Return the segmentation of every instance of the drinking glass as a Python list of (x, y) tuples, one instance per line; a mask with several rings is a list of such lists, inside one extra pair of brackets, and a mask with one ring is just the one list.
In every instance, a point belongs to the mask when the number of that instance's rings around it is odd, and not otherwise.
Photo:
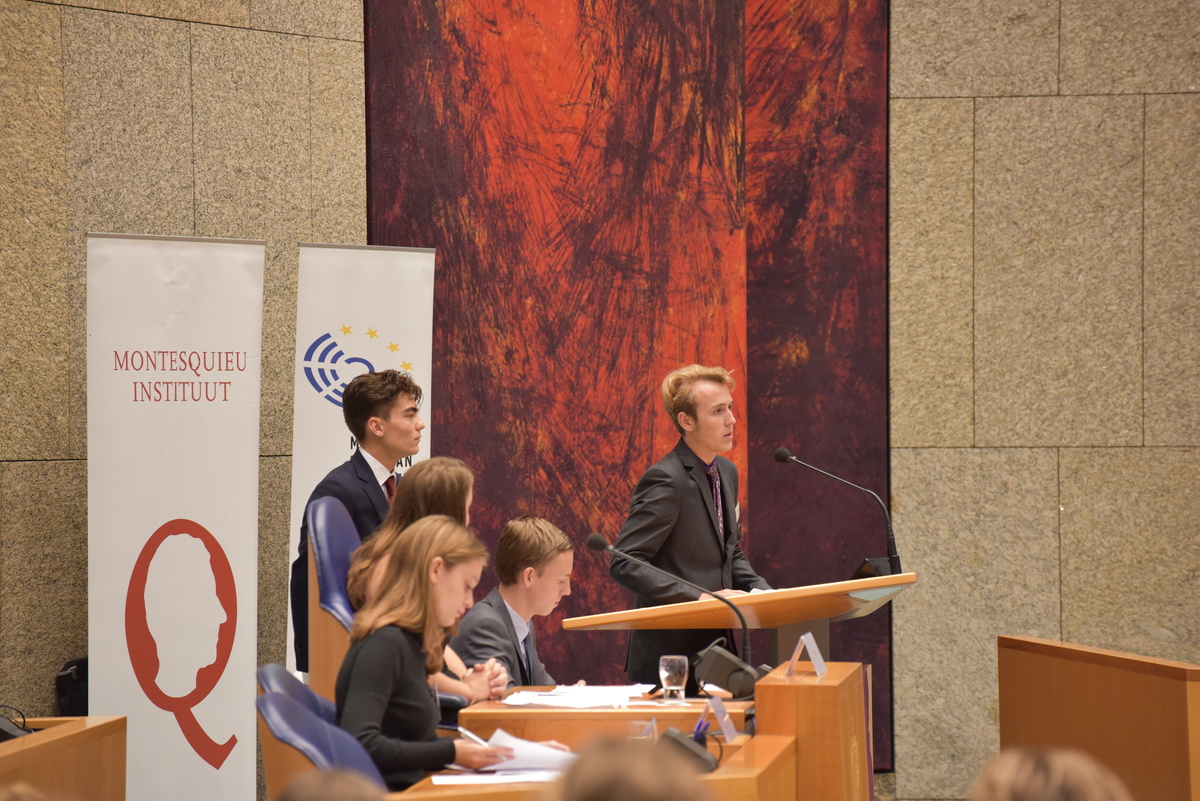
[(688, 657), (679, 655), (660, 656), (659, 669), (660, 680), (664, 690), (664, 703), (675, 705), (686, 703), (684, 696), (684, 690), (688, 675)]

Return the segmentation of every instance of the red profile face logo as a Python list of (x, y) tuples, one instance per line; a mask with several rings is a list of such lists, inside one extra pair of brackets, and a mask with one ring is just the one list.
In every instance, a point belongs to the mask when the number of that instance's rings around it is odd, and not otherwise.
[[(125, 610), (125, 626), (128, 651), (135, 676), (148, 699), (158, 707), (173, 714), (185, 738), (199, 756), (215, 768), (220, 768), (237, 742), (235, 735), (223, 743), (217, 743), (200, 726), (192, 710), (208, 696), (218, 683), (229, 660), (234, 642), (237, 612), (236, 591), (232, 570), (226, 555), (215, 537), (197, 522), (177, 518), (164, 524), (147, 540), (135, 563), (129, 584)], [(199, 541), (208, 552), (210, 569), (215, 583), (216, 598), (225, 614), (225, 621), (218, 627), (215, 661), (195, 671), (195, 688), (181, 696), (172, 696), (163, 691), (158, 684), (161, 661), (158, 645), (150, 626), (145, 597), (151, 564), (160, 547), (172, 536), (187, 536)], [(202, 599), (184, 599), (189, 602)]]

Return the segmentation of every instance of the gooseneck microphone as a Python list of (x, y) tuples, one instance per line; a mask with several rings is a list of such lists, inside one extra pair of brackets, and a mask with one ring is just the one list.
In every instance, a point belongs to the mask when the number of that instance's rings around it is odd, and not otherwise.
[[(892, 575), (899, 575), (902, 571), (900, 560), (896, 546), (892, 524), (889, 512), (883, 501), (875, 492), (798, 459), (787, 448), (782, 447), (775, 449), (774, 458), (781, 463), (793, 462), (871, 495), (879, 504), (884, 514), (887, 534), (888, 564), (888, 572)], [(879, 566), (873, 563), (883, 560), (868, 560), (876, 573), (882, 575), (878, 570)]]
[[(587, 546), (590, 550), (607, 553), (658, 573), (672, 580), (687, 586), (722, 602), (732, 610), (740, 622), (742, 631), (742, 650), (744, 661), (729, 653), (728, 658), (738, 663), (734, 672), (746, 671), (745, 678), (732, 677), (738, 688), (728, 687), (737, 696), (745, 696), (752, 695), (754, 682), (762, 675), (752, 667), (750, 656), (750, 641), (748, 635), (748, 627), (743, 613), (725, 597), (652, 564), (611, 546), (602, 534), (593, 531), (586, 539)], [(712, 651), (715, 646), (711, 646), (705, 651)]]

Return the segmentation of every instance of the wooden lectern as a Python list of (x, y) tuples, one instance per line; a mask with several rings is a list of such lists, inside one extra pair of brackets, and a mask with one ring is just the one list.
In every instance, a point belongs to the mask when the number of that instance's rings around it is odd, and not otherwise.
[[(773, 630), (773, 661), (783, 661), (790, 657), (794, 644), (805, 630), (827, 627), (829, 622), (865, 617), (880, 608), (906, 587), (916, 582), (915, 573), (903, 573), (895, 576), (883, 576), (755, 593), (728, 599), (744, 614), (748, 628)], [(702, 629), (740, 628), (740, 623), (725, 604), (715, 598), (565, 619), (562, 624), (565, 630)], [(818, 642), (828, 657), (828, 645), (818, 637)]]
[[(811, 663), (801, 662), (790, 676), (785, 663), (756, 683), (759, 735), (796, 737), (797, 797), (810, 801), (869, 801), (871, 790), (870, 762), (871, 744), (868, 732), (867, 686), (861, 663), (828, 663), (828, 673), (818, 678)], [(849, 620), (871, 614), (916, 580), (915, 573), (891, 575), (750, 594), (729, 599), (745, 617), (748, 628), (773, 629), (776, 634), (776, 651), (787, 661), (793, 649), (780, 643), (779, 630), (789, 628), (795, 639), (814, 622)], [(713, 599), (565, 619), (562, 628), (569, 630), (699, 629), (740, 628), (740, 622), (725, 604)]]

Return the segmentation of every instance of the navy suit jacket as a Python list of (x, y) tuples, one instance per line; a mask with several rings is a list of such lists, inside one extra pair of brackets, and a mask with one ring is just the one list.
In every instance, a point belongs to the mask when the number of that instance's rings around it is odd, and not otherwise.
[(351, 458), (328, 473), (313, 491), (307, 502), (299, 539), (298, 556), (291, 566), (290, 591), (297, 670), (308, 671), (308, 549), (307, 508), (315, 499), (332, 496), (343, 503), (352, 518), (360, 538), (364, 540), (376, 531), (387, 514), (389, 506), (386, 495), (362, 453), (356, 449)]
[(555, 681), (547, 672), (537, 653), (536, 638), (532, 624), (529, 630), (530, 671), (526, 671), (519, 653), (522, 647), (506, 603), (496, 586), (483, 600), (472, 607), (461, 621), (459, 631), (451, 640), (450, 646), (469, 667), (494, 657), (503, 664), (509, 676), (509, 687), (556, 685)]
[[(712, 592), (722, 589), (771, 589), (768, 583), (756, 573), (742, 551), (737, 507), (738, 473), (734, 463), (721, 456), (715, 456), (721, 481), (725, 533), (724, 544), (719, 534), (715, 504), (703, 463), (681, 439), (673, 450), (646, 471), (635, 488), (628, 516), (614, 547), (695, 583)], [(691, 656), (728, 632), (719, 630), (648, 630), (631, 632), (625, 669), (631, 681), (659, 684), (658, 661), (661, 655), (675, 654)], [(692, 588), (623, 559), (611, 557), (610, 575), (634, 593), (636, 608), (697, 600), (700, 594)], [(689, 687), (694, 691), (695, 675), (689, 675)], [(730, 651), (737, 648), (730, 638)]]

